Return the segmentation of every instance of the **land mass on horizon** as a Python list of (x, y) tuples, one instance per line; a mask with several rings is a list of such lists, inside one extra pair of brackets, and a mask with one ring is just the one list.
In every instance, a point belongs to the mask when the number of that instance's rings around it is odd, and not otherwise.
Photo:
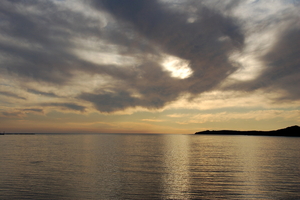
[(8, 133), (2, 132), (4, 133), (0, 133), (0, 135), (35, 135), (35, 133)]
[(211, 131), (209, 130), (197, 132), (194, 134), (201, 135), (243, 135), (262, 136), (276, 136), (295, 137), (300, 137), (300, 127), (296, 125), (294, 126), (293, 126), (281, 129), (269, 131), (247, 131), (229, 130), (213, 130)]

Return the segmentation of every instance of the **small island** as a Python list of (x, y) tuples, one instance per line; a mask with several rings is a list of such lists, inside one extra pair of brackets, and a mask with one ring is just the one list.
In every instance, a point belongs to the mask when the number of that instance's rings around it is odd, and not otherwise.
[(211, 131), (209, 130), (205, 131), (197, 132), (194, 134), (201, 135), (241, 135), (260, 136), (275, 136), (294, 137), (300, 137), (300, 127), (296, 125), (294, 126), (293, 126), (281, 129), (269, 131), (246, 131), (228, 130), (215, 130)]

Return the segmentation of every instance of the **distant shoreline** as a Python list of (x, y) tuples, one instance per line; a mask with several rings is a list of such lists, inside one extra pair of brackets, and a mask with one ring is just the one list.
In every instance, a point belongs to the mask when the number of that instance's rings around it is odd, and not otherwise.
[(35, 133), (0, 133), (0, 135), (35, 135)]
[(300, 127), (298, 126), (292, 126), (282, 129), (275, 130), (269, 131), (246, 131), (228, 130), (214, 130), (210, 131), (210, 130), (205, 131), (197, 132), (194, 134), (201, 135), (241, 135), (260, 136), (274, 136), (293, 137), (300, 137)]

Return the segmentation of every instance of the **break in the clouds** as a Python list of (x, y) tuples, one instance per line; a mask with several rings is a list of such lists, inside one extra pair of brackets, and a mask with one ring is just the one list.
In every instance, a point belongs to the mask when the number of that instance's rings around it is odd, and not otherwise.
[[(208, 99), (202, 99), (208, 95), (213, 99), (215, 93), (241, 97), (260, 94), (277, 105), (281, 102), (291, 102), (293, 105), (300, 100), (300, 93), (298, 87), (300, 83), (300, 28), (299, 1), (283, 0), (246, 1), (226, 0), (181, 0), (66, 0), (62, 1), (52, 0), (47, 1), (39, 0), (1, 0), (0, 6), (0, 110), (3, 116), (20, 116), (19, 112), (39, 113), (55, 111), (112, 113), (129, 110), (133, 113), (141, 110), (156, 111), (177, 107), (184, 108), (189, 106), (180, 102), (194, 103), (199, 101), (199, 108)], [(230, 106), (224, 98), (224, 105), (234, 108), (234, 100)]]

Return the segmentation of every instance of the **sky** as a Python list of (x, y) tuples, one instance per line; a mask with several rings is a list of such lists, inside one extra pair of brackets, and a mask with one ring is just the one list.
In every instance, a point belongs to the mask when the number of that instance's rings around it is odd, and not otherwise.
[(12, 132), (61, 133), (171, 133), (192, 134), (197, 131), (208, 130), (272, 130), (300, 124), (300, 0), (112, 0), (0, 0), (0, 131)]

